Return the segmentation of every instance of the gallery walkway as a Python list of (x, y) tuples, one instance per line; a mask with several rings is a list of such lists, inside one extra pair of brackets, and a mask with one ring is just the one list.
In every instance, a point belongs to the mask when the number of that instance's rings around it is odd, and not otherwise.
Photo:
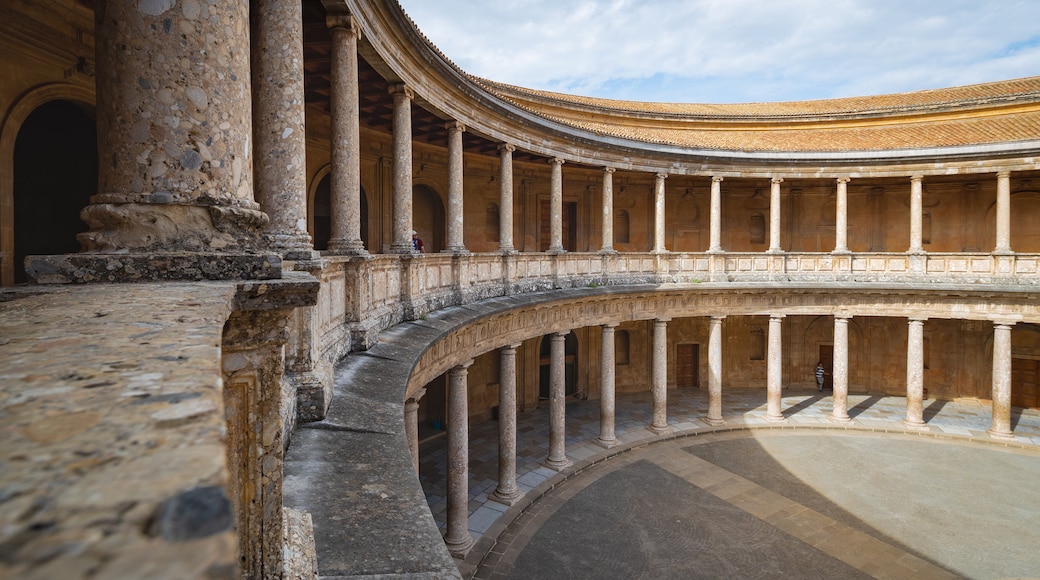
[[(948, 522), (928, 514), (938, 546), (906, 547), (890, 523), (864, 516), (864, 497), (856, 495), (850, 465), (896, 465), (895, 479), (861, 484), (871, 502), (906, 504), (913, 496), (891, 486), (902, 477), (909, 488), (928, 489), (924, 482), (958, 483), (956, 491), (969, 491), (975, 509), (991, 508), (980, 489), (992, 488), (998, 498), (1010, 493), (1038, 493), (1033, 485), (1014, 486), (1019, 468), (972, 469), (990, 460), (956, 455), (966, 453), (1022, 457), (1038, 470), (1027, 477), (1040, 477), (1040, 411), (1015, 409), (1012, 418), (1016, 441), (1004, 442), (989, 438), (990, 407), (980, 402), (925, 401), (926, 432), (908, 431), (903, 425), (905, 397), (849, 396), (850, 425), (833, 424), (827, 417), (831, 409), (830, 393), (786, 393), (782, 403), (787, 421), (780, 425), (765, 421), (765, 392), (732, 390), (724, 395), (725, 428), (715, 431), (702, 420), (707, 411), (707, 396), (702, 390), (669, 391), (668, 412), (672, 433), (658, 436), (647, 430), (652, 406), (649, 393), (618, 396), (616, 426), (620, 446), (607, 451), (594, 442), (599, 432), (599, 401), (575, 401), (567, 405), (567, 454), (576, 464), (560, 474), (539, 465), (548, 452), (548, 410), (543, 408), (520, 414), (518, 422), (517, 482), (527, 495), (512, 508), (487, 499), (497, 484), (497, 421), (488, 421), (470, 426), (470, 532), (478, 542), (460, 569), (466, 577), (552, 577), (596, 576), (588, 558), (620, 573), (620, 566), (643, 562), (646, 577), (690, 577), (692, 566), (726, 575), (743, 574), (765, 565), (780, 574), (798, 571), (840, 576), (853, 572), (898, 576), (901, 570), (938, 578), (954, 568), (960, 576), (978, 569), (944, 556), (969, 558), (957, 544), (942, 541)], [(661, 529), (661, 518), (708, 522), (702, 502), (685, 502), (682, 515), (672, 500), (677, 494), (715, 489), (703, 482), (729, 482), (715, 491), (728, 505), (758, 516), (753, 508), (768, 505), (785, 516), (795, 512), (805, 521), (787, 522), (791, 530), (763, 517), (763, 521), (785, 530), (780, 543), (764, 540), (781, 559), (773, 563), (752, 562), (740, 569), (741, 558), (729, 543), (745, 545), (755, 526), (734, 529), (734, 538), (714, 537), (715, 548), (697, 553), (729, 552), (728, 573), (717, 563), (674, 551), (664, 561), (652, 554), (661, 541), (635, 541), (645, 530), (620, 531), (610, 519), (642, 502), (648, 502), (625, 520), (632, 525), (641, 517)], [(443, 527), (446, 506), (444, 438), (427, 442), (421, 449), (420, 478), (436, 521)], [(792, 558), (798, 551), (785, 543), (794, 538), (815, 546), (811, 533), (820, 532), (858, 544), (852, 560), (823, 550)], [(758, 490), (752, 510), (725, 496), (725, 489)], [(1016, 542), (981, 525), (974, 531), (1012, 551)], [(1004, 502), (1040, 516), (1040, 496)], [(899, 561), (895, 570), (871, 569), (871, 564)], [(586, 558), (557, 558), (573, 547)], [(671, 483), (645, 479), (659, 470)], [(994, 570), (995, 575), (1023, 574), (1022, 569)], [(568, 509), (581, 514), (577, 522), (567, 523)], [(852, 490), (853, 497), (837, 497), (834, 490)], [(640, 577), (639, 567), (625, 570), (625, 576)], [(740, 520), (715, 512), (722, 522)], [(913, 538), (926, 537), (915, 524)], [(554, 524), (569, 532), (553, 535)], [(928, 455), (943, 447), (938, 460)], [(687, 530), (669, 537), (691, 537)], [(804, 482), (813, 480), (826, 494)], [(957, 513), (958, 506), (937, 506)], [(949, 445), (919, 445), (923, 441)], [(985, 569), (993, 569), (982, 554)], [(1030, 560), (1017, 558), (1020, 567)]]

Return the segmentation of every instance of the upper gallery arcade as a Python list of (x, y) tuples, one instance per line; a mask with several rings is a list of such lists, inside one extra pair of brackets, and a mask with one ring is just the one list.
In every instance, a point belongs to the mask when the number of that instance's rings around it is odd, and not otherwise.
[[(1040, 268), (1040, 77), (910, 93), (802, 102), (718, 105), (622, 102), (537, 91), (474, 77), (457, 68), (429, 42), (393, 0), (209, 0), (14, 0), (0, 8), (0, 266), (7, 315), (54, 292), (70, 292), (69, 302), (43, 306), (4, 343), (12, 375), (39, 389), (7, 401), (45, 403), (85, 368), (115, 372), (107, 362), (54, 348), (48, 355), (69, 373), (33, 374), (43, 355), (29, 347), (47, 325), (119, 291), (126, 318), (107, 326), (108, 340), (141, 346), (134, 318), (211, 308), (197, 318), (212, 364), (190, 364), (191, 342), (140, 366), (170, 365), (192, 377), (177, 384), (213, 406), (160, 424), (185, 431), (113, 461), (200, 445), (191, 421), (215, 422), (201, 437), (221, 466), (207, 482), (234, 505), (235, 529), (222, 537), (244, 555), (240, 561), (216, 550), (203, 557), (263, 577), (281, 574), (283, 529), (298, 529), (282, 493), (282, 466), (290, 438), (316, 445), (297, 423), (366, 420), (363, 408), (335, 413), (334, 376), (348, 394), (374, 386), (352, 384), (334, 369), (351, 353), (370, 349), (392, 326), (422, 342), (404, 371), (378, 390), (393, 403), (394, 460), (385, 465), (385, 479), (411, 486), (420, 419), (458, 428), (512, 405), (519, 411), (551, 403), (541, 394), (540, 371), (576, 361), (566, 396), (604, 400), (604, 417), (612, 417), (613, 390), (654, 392), (654, 427), (663, 427), (669, 389), (702, 387), (711, 391), (710, 422), (721, 422), (721, 388), (761, 389), (777, 420), (782, 389), (811, 384), (812, 369), (825, 355), (834, 370), (834, 420), (847, 421), (844, 398), (850, 391), (906, 396), (908, 427), (921, 427), (925, 388), (936, 398), (992, 400), (992, 437), (1013, 440), (1011, 407), (1040, 407), (1040, 313), (1033, 302)], [(131, 380), (124, 377), (60, 404), (67, 415), (107, 406)], [(467, 304), (489, 309), (484, 314), (458, 313), (455, 327), (422, 330), (398, 325)], [(156, 411), (138, 404), (104, 415), (151, 432)], [(469, 550), (464, 517), (455, 510), (447, 544), (458, 554)], [(48, 444), (68, 459), (89, 442), (90, 429)], [(561, 424), (554, 423), (551, 459), (566, 464)], [(81, 480), (56, 478), (38, 494), (69, 493)], [(133, 537), (125, 546), (91, 545), (85, 551), (119, 552), (153, 540)], [(51, 518), (83, 531), (94, 525), (60, 512)], [(396, 535), (421, 544), (429, 527), (415, 526)], [(31, 454), (41, 440), (24, 437), (10, 456)], [(139, 501), (165, 505), (167, 488), (155, 488)], [(125, 525), (136, 533), (152, 515), (144, 510)], [(455, 486), (450, 506), (465, 505), (465, 490)], [(81, 468), (102, 478), (106, 462)], [(469, 394), (448, 396), (468, 378)], [(4, 562), (34, 570), (38, 560)], [(502, 495), (513, 493), (504, 465)], [(523, 296), (507, 305), (494, 298)]]

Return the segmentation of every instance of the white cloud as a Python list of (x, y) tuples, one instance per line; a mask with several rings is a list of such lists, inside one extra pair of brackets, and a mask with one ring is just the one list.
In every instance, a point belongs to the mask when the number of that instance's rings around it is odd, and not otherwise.
[(807, 99), (898, 92), (990, 81), (1040, 74), (1040, 3), (1033, 0), (1002, 0), (998, 2), (899, 0), (515, 0), (508, 2), (475, 2), (471, 0), (401, 0), (402, 5), (424, 33), (454, 62), (471, 74), (522, 86), (622, 99), (715, 102)]

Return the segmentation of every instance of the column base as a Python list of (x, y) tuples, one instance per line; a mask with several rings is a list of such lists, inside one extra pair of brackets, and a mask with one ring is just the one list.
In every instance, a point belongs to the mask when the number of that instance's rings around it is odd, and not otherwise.
[(916, 420), (904, 419), (903, 423), (904, 427), (910, 430), (917, 431), (931, 431), (928, 425), (922, 421)]
[(598, 437), (594, 440), (596, 444), (606, 449), (610, 449), (619, 445), (619, 441), (615, 438), (609, 439), (605, 439)]
[(390, 245), (390, 253), (401, 254), (420, 254), (415, 249), (413, 245), (409, 242), (407, 245), (395, 244)]
[(854, 422), (848, 415), (842, 416), (828, 415), (828, 420), (835, 423), (844, 424), (848, 424)]
[(500, 247), (496, 252), (501, 255), (510, 256), (514, 255), (519, 254), (519, 251), (513, 247), (503, 248)]
[(1015, 437), (1012, 431), (995, 430), (991, 428), (986, 431), (992, 438), (1003, 440), (1015, 440)]
[(703, 420), (712, 426), (721, 426), (726, 425), (725, 419), (721, 417), (712, 417), (708, 416)]
[(1016, 253), (1009, 248), (999, 248), (990, 253), (995, 256), (1012, 256)]
[(463, 538), (450, 540), (445, 537), (445, 544), (453, 558), (464, 559), (475, 544), (475, 542), (469, 533), (467, 532)]
[(468, 255), (472, 253), (464, 247), (449, 247), (444, 249), (439, 252), (443, 254), (464, 255)]
[(833, 255), (851, 255), (852, 253), (850, 249), (848, 248), (836, 248), (830, 253)]
[(553, 255), (558, 255), (568, 253), (566, 252), (568, 251), (561, 247), (555, 248), (550, 247), (545, 253)]
[(597, 253), (604, 255), (615, 255), (620, 253), (619, 251), (612, 248), (602, 248), (604, 249), (600, 249)]
[(490, 500), (509, 506), (516, 504), (525, 495), (523, 491), (518, 488), (508, 492), (500, 492), (497, 488), (493, 493), (488, 496)]
[(573, 465), (573, 461), (566, 457), (563, 459), (555, 459), (547, 458), (543, 460), (542, 465), (557, 472), (561, 471)]
[(783, 423), (787, 422), (787, 418), (782, 414), (778, 415), (768, 415), (768, 414), (764, 416), (765, 420), (771, 423)]
[(276, 254), (222, 254), (187, 252), (167, 253), (154, 252), (117, 254), (87, 253), (41, 256), (29, 256), (26, 260), (26, 273), (31, 282), (39, 284), (94, 283), (115, 283), (171, 281), (230, 280), (264, 280), (282, 278), (282, 259)]
[(658, 435), (659, 435), (671, 432), (672, 428), (668, 425), (658, 426), (651, 424), (645, 428), (649, 431)]

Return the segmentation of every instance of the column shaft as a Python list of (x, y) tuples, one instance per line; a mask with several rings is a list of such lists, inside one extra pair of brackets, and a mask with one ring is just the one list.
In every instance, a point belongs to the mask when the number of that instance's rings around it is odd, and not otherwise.
[(767, 420), (777, 422), (786, 420), (781, 411), (782, 401), (782, 323), (783, 315), (772, 315), (769, 320), (768, 337), (767, 368)]
[(500, 348), (499, 421), (499, 432), (498, 485), (489, 498), (507, 505), (511, 505), (524, 494), (516, 484), (516, 433), (517, 421), (516, 398), (516, 356), (519, 343)]
[(654, 253), (662, 253), (667, 251), (665, 247), (665, 180), (668, 176), (662, 172), (655, 175), (655, 196), (654, 211), (655, 221)]
[(613, 252), (613, 198), (612, 177), (615, 169), (610, 167), (603, 168), (602, 195), (602, 243), (601, 252)]
[(408, 441), (409, 449), (416, 474), (419, 474), (419, 462), (418, 417), (417, 413), (419, 406), (419, 400), (425, 393), (425, 389), (419, 389), (421, 390), (406, 400), (404, 407), (405, 415), (405, 425), (406, 437)]
[(849, 178), (837, 178), (836, 197), (836, 214), (835, 237), (835, 244), (834, 253), (849, 253), (849, 248), (847, 242), (847, 234), (848, 230), (847, 223), (848, 214), (847, 207), (847, 185), (850, 180)]
[(667, 340), (667, 319), (655, 319), (653, 323), (652, 387), (653, 405), (652, 422), (647, 428), (651, 431), (658, 434), (668, 432), (669, 428), (667, 421), (667, 353), (668, 349)]
[(328, 243), (328, 254), (365, 254), (361, 233), (360, 121), (357, 45), (360, 33), (357, 21), (348, 14), (334, 13), (327, 17), (331, 38), (330, 143), (331, 170), (330, 175), (331, 237)]
[(911, 318), (908, 322), (907, 371), (907, 407), (906, 416), (904, 424), (915, 429), (924, 426), (923, 415), (923, 388), (924, 352), (923, 326), (925, 319), (917, 318)]
[(994, 253), (1001, 254), (1008, 254), (1012, 253), (1010, 242), (1010, 214), (1011, 210), (1010, 205), (1010, 172), (1006, 171), (1002, 171), (997, 173), (996, 225), (996, 245)]
[(463, 143), (462, 134), (466, 129), (461, 123), (451, 122), (446, 125), (448, 132), (448, 146), (449, 158), (448, 163), (449, 177), (448, 200), (448, 238), (445, 252), (454, 253), (467, 253), (464, 241), (464, 198), (463, 175), (464, 170), (463, 155)]
[(1013, 438), (1013, 432), (1011, 428), (1011, 388), (1012, 366), (1012, 349), (1011, 338), (1012, 324), (1004, 323), (996, 323), (994, 329), (992, 375), (992, 411), (991, 426), (988, 431), (992, 436), (1000, 438)]
[(571, 460), (566, 456), (565, 439), (565, 344), (567, 332), (553, 334), (551, 338), (550, 373), (550, 445), (548, 457), (543, 464), (550, 468), (559, 471), (571, 465)]
[(475, 543), (468, 530), (468, 395), (467, 390), (468, 368), (473, 362), (472, 360), (451, 369), (448, 376), (448, 464), (447, 487), (447, 514), (445, 542), (453, 556), (464, 557)]
[(835, 315), (834, 319), (833, 356), (833, 405), (831, 419), (838, 422), (846, 422), (850, 420), (847, 410), (848, 380), (848, 356), (849, 352), (848, 333), (849, 317)]
[(709, 390), (709, 406), (707, 420), (711, 425), (720, 425), (725, 423), (722, 414), (722, 324), (724, 317), (718, 317), (712, 316), (709, 320), (708, 358)]
[(723, 251), (721, 244), (721, 187), (722, 177), (715, 176), (711, 178), (710, 199), (710, 241), (709, 252), (719, 252)]
[(618, 445), (615, 433), (615, 329), (617, 325), (605, 323), (602, 327), (601, 335), (602, 341), (600, 367), (601, 388), (600, 411), (600, 434), (596, 442), (607, 449)]
[(563, 203), (562, 198), (563, 194), (562, 181), (562, 165), (565, 161), (559, 158), (550, 159), (551, 167), (550, 204), (550, 246), (548, 251), (551, 253), (561, 253), (565, 251), (562, 238), (562, 211)]
[(393, 153), (392, 174), (393, 194), (392, 221), (393, 225), (391, 251), (395, 253), (414, 253), (411, 235), (413, 219), (412, 212), (412, 148), (411, 101), (414, 93), (405, 85), (392, 85), (390, 91), (394, 100), (392, 145)]
[(513, 237), (513, 177), (512, 156), (515, 146), (508, 144), (500, 144), (498, 148), (500, 155), (500, 191), (499, 214), (499, 251), (505, 253), (514, 252)]
[(916, 175), (911, 177), (911, 193), (910, 208), (911, 212), (910, 227), (910, 242), (909, 253), (923, 253), (922, 238), (922, 184), (923, 176)]
[(780, 189), (783, 178), (775, 177), (771, 179), (770, 200), (770, 245), (768, 251), (775, 253), (781, 252), (780, 233), (781, 235), (781, 209), (780, 204), (781, 198), (780, 193)]

